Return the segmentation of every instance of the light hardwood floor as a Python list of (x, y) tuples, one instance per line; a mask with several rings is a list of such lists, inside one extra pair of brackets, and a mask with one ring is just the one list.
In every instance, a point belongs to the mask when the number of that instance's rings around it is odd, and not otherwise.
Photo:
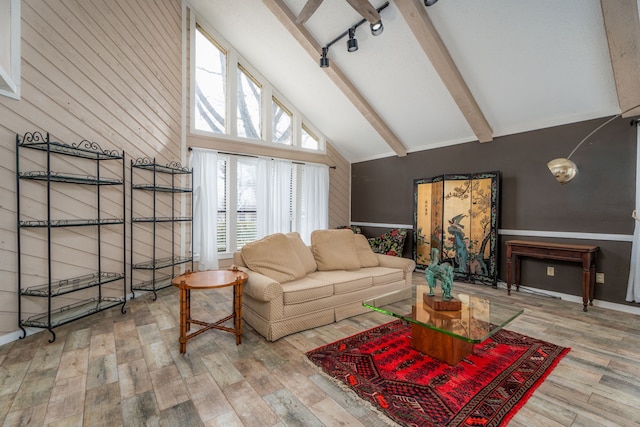
[[(383, 426), (388, 424), (352, 394), (344, 391), (305, 360), (303, 352), (391, 320), (381, 313), (368, 313), (322, 327), (288, 336), (270, 344), (245, 324), (243, 343), (237, 347), (231, 334), (215, 330), (204, 333), (188, 343), (186, 356), (178, 353), (178, 291), (172, 287), (161, 291), (155, 303), (148, 295), (141, 295), (127, 304), (127, 314), (121, 315), (119, 309), (101, 313), (56, 329), (57, 341), (48, 344), (50, 334), (46, 331), (0, 347), (0, 421), (6, 426), (240, 426)], [(594, 307), (584, 314), (581, 304), (515, 292), (509, 298), (504, 290), (481, 285), (455, 284), (456, 288), (494, 297), (523, 307), (526, 311), (510, 325), (509, 329), (571, 348), (570, 352), (511, 421), (510, 426), (607, 426), (640, 424), (640, 316)], [(195, 318), (221, 318), (231, 310), (230, 292), (212, 290), (192, 292), (192, 313)], [(413, 282), (424, 283), (424, 276), (416, 271)]]

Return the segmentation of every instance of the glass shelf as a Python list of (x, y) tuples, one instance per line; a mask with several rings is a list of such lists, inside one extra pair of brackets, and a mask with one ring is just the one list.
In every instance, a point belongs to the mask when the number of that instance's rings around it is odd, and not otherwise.
[(123, 224), (125, 220), (118, 218), (111, 218), (107, 219), (69, 219), (53, 220), (49, 222), (45, 220), (34, 220), (20, 221), (20, 227), (44, 228), (50, 225), (52, 227), (63, 227), (84, 226), (107, 225), (114, 225)]
[(97, 312), (105, 310), (125, 303), (125, 298), (109, 297), (103, 297), (102, 299), (94, 298), (90, 300), (67, 305), (63, 307), (51, 311), (51, 322), (49, 325), (47, 313), (38, 314), (30, 317), (26, 320), (21, 321), (22, 326), (36, 327), (41, 328), (54, 328)]
[(63, 174), (51, 171), (49, 174), (47, 171), (28, 171), (28, 172), (19, 172), (19, 178), (33, 180), (58, 182), (78, 184), (101, 185), (122, 185), (123, 181), (119, 179), (105, 178), (96, 179), (96, 177), (89, 175), (67, 174)]
[(138, 263), (132, 265), (132, 269), (145, 270), (154, 270), (177, 265), (192, 261), (192, 257), (181, 257), (177, 256), (175, 257), (169, 257), (157, 259), (155, 261), (151, 260)]
[[(19, 144), (21, 148), (28, 148), (43, 151), (47, 151), (48, 147), (50, 152), (84, 158), (99, 160), (108, 160), (123, 159), (123, 155), (115, 151), (106, 151), (101, 149), (97, 143), (93, 143), (88, 141), (84, 141), (77, 145), (71, 145), (58, 142), (48, 142), (44, 141), (22, 142)], [(38, 133), (34, 133), (33, 136), (37, 138)]]
[(133, 185), (133, 189), (152, 191), (162, 192), (175, 193), (188, 193), (193, 191), (189, 188), (179, 187), (174, 187), (161, 185), (145, 184), (137, 184)]
[(132, 165), (132, 167), (152, 171), (163, 173), (172, 174), (189, 174), (192, 172), (187, 168), (182, 166), (178, 163), (174, 162), (167, 165), (162, 165), (154, 163), (148, 158), (142, 158), (136, 160)]
[(48, 283), (40, 285), (29, 287), (20, 291), (24, 295), (36, 296), (40, 297), (57, 296), (111, 282), (119, 280), (124, 278), (124, 274), (120, 273), (105, 272), (99, 273), (94, 273), (68, 279), (52, 282), (50, 287)]
[(132, 222), (143, 223), (152, 223), (157, 222), (155, 223), (166, 222), (179, 222), (192, 221), (192, 217), (141, 217), (139, 218), (132, 218)]
[(156, 280), (150, 280), (142, 281), (132, 286), (132, 290), (145, 291), (156, 291), (171, 286), (172, 277), (168, 275), (156, 275)]

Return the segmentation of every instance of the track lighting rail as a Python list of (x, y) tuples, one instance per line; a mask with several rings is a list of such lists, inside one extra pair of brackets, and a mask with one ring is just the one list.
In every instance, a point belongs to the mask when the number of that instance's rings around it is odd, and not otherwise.
[[(355, 30), (367, 21), (367, 19), (362, 19), (339, 35), (334, 39), (326, 44), (322, 49), (320, 63), (320, 68), (325, 68), (329, 67), (329, 60), (327, 56), (330, 47), (345, 37), (349, 35), (348, 51), (351, 52), (358, 50), (357, 41), (355, 38)], [(378, 22), (370, 24), (372, 34), (376, 36), (381, 34), (383, 30), (382, 20), (378, 21)], [(387, 0), (383, 5), (376, 9), (379, 13), (390, 5)]]

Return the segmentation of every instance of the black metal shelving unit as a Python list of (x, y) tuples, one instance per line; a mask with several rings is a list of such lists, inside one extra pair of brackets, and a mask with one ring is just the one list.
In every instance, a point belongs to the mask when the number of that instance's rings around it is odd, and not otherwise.
[[(191, 238), (189, 250), (182, 256), (176, 254), (176, 223), (192, 223), (192, 216), (176, 216), (176, 195), (192, 194), (193, 176), (192, 171), (177, 162), (172, 162), (166, 165), (157, 164), (156, 159), (145, 157), (131, 161), (131, 219), (130, 223), (131, 253), (130, 267), (131, 287), (132, 294), (135, 298), (135, 291), (142, 291), (153, 292), (153, 300), (157, 300), (157, 291), (170, 286), (172, 280), (176, 275), (176, 267), (190, 262), (193, 271), (193, 242)], [(136, 195), (139, 191), (147, 194), (151, 197), (148, 215), (136, 213), (136, 207), (142, 203), (136, 202)], [(138, 247), (143, 245), (136, 240), (136, 236), (142, 232), (145, 227), (151, 235), (151, 241), (148, 245), (150, 253), (138, 254)], [(169, 248), (159, 246), (158, 234), (161, 230), (169, 233), (168, 243)], [(162, 212), (159, 201), (163, 196), (170, 212)], [(188, 186), (180, 186), (176, 181), (184, 176), (188, 176)], [(189, 212), (193, 213), (193, 198), (189, 196)], [(160, 213), (170, 214), (162, 217)], [(135, 276), (144, 276), (140, 278)]]
[[(37, 132), (29, 132), (22, 135), (16, 135), (16, 168), (18, 276), (18, 316), (19, 326), (23, 333), (22, 338), (26, 336), (25, 326), (48, 329), (52, 336), (49, 342), (55, 341), (56, 336), (53, 328), (107, 309), (120, 305), (124, 315), (126, 300), (126, 246), (125, 203), (126, 199), (124, 183), (125, 169), (124, 152), (104, 150), (96, 143), (85, 140), (71, 145), (50, 140), (50, 135)], [(92, 227), (96, 230), (91, 238), (96, 240), (95, 256), (97, 268), (94, 272), (60, 280), (53, 280), (53, 270), (55, 265), (63, 262), (64, 254), (56, 252), (54, 261), (53, 245), (58, 241), (52, 235), (52, 229)], [(65, 185), (95, 186), (95, 200), (88, 203), (95, 206), (97, 218), (85, 219), (57, 219), (52, 216), (62, 208), (52, 197), (52, 189), (55, 185), (62, 192)], [(106, 232), (114, 232), (113, 227), (122, 224), (122, 271), (114, 272), (103, 271), (102, 235)], [(27, 219), (22, 208), (28, 208), (31, 204), (20, 188), (24, 181), (34, 182), (46, 188), (46, 219)], [(122, 218), (104, 218), (101, 206), (101, 190), (103, 186), (120, 186), (122, 196)], [(43, 271), (35, 271), (31, 265), (29, 275), (25, 273), (23, 243), (25, 238), (31, 238), (46, 247)], [(95, 175), (61, 172), (52, 170), (52, 160), (67, 157), (81, 159), (73, 162), (75, 166), (91, 166), (91, 162), (95, 163)], [(23, 298), (47, 298), (46, 311), (23, 318)], [(21, 151), (26, 149), (44, 152), (44, 159), (40, 163), (35, 156), (29, 156), (28, 160), (46, 169), (21, 171)], [(54, 298), (93, 288), (91, 295), (83, 295), (77, 300), (67, 304), (55, 304)], [(103, 162), (119, 162), (122, 166), (117, 176), (101, 176)], [(122, 296), (107, 296), (103, 285), (122, 281)], [(34, 285), (24, 283), (34, 281), (34, 277), (45, 277), (47, 281)], [(46, 230), (46, 238), (41, 236)]]

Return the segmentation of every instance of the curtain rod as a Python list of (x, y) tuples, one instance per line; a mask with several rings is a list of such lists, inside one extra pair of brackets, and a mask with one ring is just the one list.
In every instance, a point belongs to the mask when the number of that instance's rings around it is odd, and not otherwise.
[[(263, 157), (265, 156), (260, 156), (247, 154), (237, 153), (218, 151), (218, 153), (227, 155), (231, 155), (244, 157), (257, 158)], [(303, 162), (292, 161), (293, 164), (297, 164), (304, 165), (307, 163)], [(337, 169), (337, 166), (333, 165), (325, 165), (327, 166), (331, 169)], [(192, 151), (193, 147), (188, 147), (188, 151)], [(272, 158), (270, 159), (274, 160), (276, 159)]]

